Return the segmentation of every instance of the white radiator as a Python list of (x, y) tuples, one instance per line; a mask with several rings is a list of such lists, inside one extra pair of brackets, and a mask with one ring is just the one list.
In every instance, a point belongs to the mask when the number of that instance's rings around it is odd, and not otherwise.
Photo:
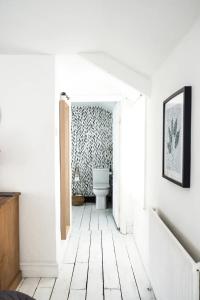
[(195, 262), (192, 258), (161, 219), (155, 210), (151, 208), (149, 219), (149, 239), (150, 269), (149, 267), (151, 281), (157, 300), (199, 300), (199, 270), (200, 264)]

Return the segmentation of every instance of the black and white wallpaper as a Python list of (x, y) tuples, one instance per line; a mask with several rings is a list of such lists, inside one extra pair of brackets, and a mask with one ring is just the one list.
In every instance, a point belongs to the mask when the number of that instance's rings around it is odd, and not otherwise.
[[(92, 168), (112, 168), (112, 113), (99, 106), (72, 106), (72, 154), (72, 190), (73, 194), (81, 194), (85, 196), (94, 196), (93, 191)], [(75, 177), (81, 179), (76, 182)]]

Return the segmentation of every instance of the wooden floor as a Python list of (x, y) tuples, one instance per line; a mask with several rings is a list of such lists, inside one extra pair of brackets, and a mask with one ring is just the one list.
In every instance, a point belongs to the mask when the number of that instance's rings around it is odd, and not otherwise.
[(73, 207), (73, 227), (68, 244), (59, 278), (25, 278), (22, 282), (19, 291), (23, 292), (33, 297), (38, 300), (81, 300), (85, 299), (90, 300), (137, 300), (142, 299), (146, 300), (155, 299), (141, 262), (132, 235), (125, 236), (120, 234), (116, 228), (112, 215), (111, 209), (103, 210), (96, 210), (94, 205), (88, 204), (87, 205), (78, 207)]

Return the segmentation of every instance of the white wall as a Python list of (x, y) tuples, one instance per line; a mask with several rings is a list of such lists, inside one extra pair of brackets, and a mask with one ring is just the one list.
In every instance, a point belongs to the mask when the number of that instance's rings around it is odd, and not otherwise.
[[(148, 162), (148, 188), (147, 192), (150, 204), (158, 207), (174, 228), (180, 238), (195, 258), (200, 258), (200, 228), (199, 224), (200, 208), (200, 203), (199, 199), (200, 191), (200, 124), (199, 120), (200, 104), (200, 59), (199, 55), (200, 51), (200, 18), (195, 25), (174, 51), (154, 77), (153, 80), (153, 87), (151, 100), (148, 107), (148, 154), (147, 158)], [(192, 85), (192, 133), (191, 156), (191, 189), (186, 189), (182, 188), (168, 181), (161, 176), (162, 168), (162, 119), (163, 101), (174, 92), (186, 85)]]
[[(199, 70), (200, 60), (199, 56), (200, 50), (200, 19), (180, 43), (158, 71), (153, 78), (153, 86), (151, 99), (149, 99), (147, 109), (147, 150), (146, 199), (147, 207), (152, 206), (157, 207), (179, 237), (183, 244), (196, 260), (200, 258), (200, 229), (199, 225), (200, 205), (199, 199), (200, 189), (200, 167), (200, 132), (199, 128), (200, 94), (200, 68)], [(184, 189), (162, 178), (162, 135), (163, 101), (174, 92), (186, 85), (191, 85), (193, 89), (192, 104), (192, 136), (191, 159), (191, 189)], [(148, 249), (149, 245), (148, 210), (142, 210), (136, 214), (135, 231), (136, 241), (138, 246), (147, 271), (150, 275), (149, 264), (150, 259)]]
[(0, 57), (0, 108), (1, 112), (0, 131), (0, 150), (0, 190), (3, 191), (18, 191), (22, 193), (20, 200), (20, 254), (21, 268), (25, 276), (55, 276), (57, 273), (56, 250), (56, 237), (54, 183), (54, 59), (52, 56), (38, 55), (5, 55)]
[[(151, 99), (148, 99), (147, 112), (147, 134), (146, 165), (147, 169), (146, 176), (146, 207), (157, 207), (161, 213), (165, 218), (182, 243), (190, 253), (196, 260), (200, 260), (200, 228), (199, 224), (200, 208), (199, 193), (200, 195), (200, 154), (200, 125), (199, 121), (200, 101), (200, 60), (199, 56), (200, 50), (200, 18), (191, 30), (179, 44), (154, 76), (152, 82), (153, 83)], [(191, 189), (184, 189), (162, 178), (162, 133), (163, 111), (163, 102), (166, 98), (185, 85), (192, 85), (192, 132), (191, 155)], [(146, 269), (151, 279), (149, 248), (149, 234), (148, 209), (144, 210), (138, 210), (135, 215), (135, 234), (136, 242)]]

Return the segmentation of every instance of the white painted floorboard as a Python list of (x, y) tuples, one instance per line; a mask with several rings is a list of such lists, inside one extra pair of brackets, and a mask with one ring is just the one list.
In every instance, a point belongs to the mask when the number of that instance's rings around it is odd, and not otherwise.
[(52, 292), (52, 288), (42, 288), (38, 287), (34, 295), (34, 298), (38, 300), (49, 300)]
[(78, 262), (82, 263), (87, 262), (88, 264), (89, 258), (89, 254), (90, 242), (90, 238), (91, 232), (89, 230), (83, 231), (81, 231), (79, 243), (80, 247), (79, 245), (76, 259), (76, 262)]
[(129, 235), (124, 238), (130, 260), (131, 265), (135, 275), (135, 277), (137, 281), (137, 285), (140, 292), (140, 296), (142, 300), (155, 300), (155, 297), (153, 292), (149, 281), (144, 270), (144, 267), (141, 261), (139, 254), (132, 236), (130, 235)]
[(103, 300), (103, 282), (102, 261), (102, 252), (101, 235), (101, 231), (92, 231), (91, 236), (90, 257), (89, 261), (88, 278), (87, 291), (87, 295), (86, 299), (89, 300), (94, 300), (92, 299), (99, 300)]
[(75, 263), (77, 253), (78, 249), (80, 235), (79, 231), (73, 230), (69, 239), (66, 251), (64, 256), (64, 260), (63, 263)]
[(23, 282), (20, 288), (19, 287), (19, 291), (28, 295), (32, 297), (34, 294), (36, 290), (40, 280), (40, 278), (25, 278), (23, 281)]
[(73, 290), (82, 290), (86, 289), (87, 280), (88, 264), (89, 263), (82, 263), (76, 262), (72, 278), (72, 281), (70, 289)]
[(90, 228), (91, 215), (92, 209), (92, 205), (85, 205), (85, 208), (83, 214), (81, 225), (81, 230), (89, 230)]
[(52, 293), (51, 300), (66, 300), (69, 293), (72, 276), (72, 273), (74, 268), (74, 264), (63, 264), (59, 276), (56, 280), (54, 288)]
[(106, 289), (105, 292), (105, 300), (121, 300), (122, 298), (121, 299), (121, 294), (120, 290), (108, 289)]
[(90, 226), (90, 230), (98, 230), (99, 228), (99, 215), (97, 209), (96, 211), (92, 211), (91, 218)]
[(99, 210), (99, 230), (107, 230), (108, 228), (107, 216), (106, 215), (105, 210)]
[(86, 290), (72, 290), (70, 291), (69, 300), (85, 300)]
[(33, 297), (37, 300), (133, 300), (155, 300), (155, 298), (142, 264), (132, 235), (123, 236), (118, 232), (113, 218), (111, 209), (101, 210), (96, 210), (94, 205), (88, 204), (78, 207), (73, 207), (73, 211), (72, 228), (60, 273), (58, 278), (24, 278), (18, 288), (18, 290)]
[(120, 289), (120, 285), (119, 280), (117, 265), (114, 248), (112, 236), (112, 232), (108, 230), (104, 231), (102, 231), (102, 239), (103, 259), (103, 264), (104, 288), (107, 289)]
[(127, 251), (126, 252), (126, 247), (121, 238), (121, 234), (117, 232), (116, 231), (113, 235), (114, 245), (117, 263), (120, 281), (122, 296), (123, 300), (140, 300), (140, 299), (134, 275), (132, 270)]

